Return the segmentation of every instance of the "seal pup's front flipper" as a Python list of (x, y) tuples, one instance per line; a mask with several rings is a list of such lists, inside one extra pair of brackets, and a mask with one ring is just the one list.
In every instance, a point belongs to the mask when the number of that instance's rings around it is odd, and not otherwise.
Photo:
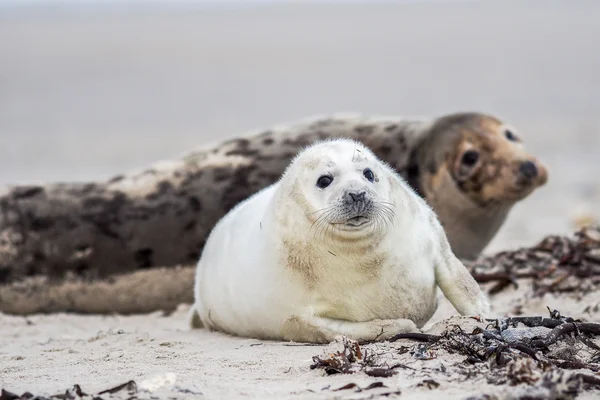
[(438, 285), (446, 297), (461, 315), (486, 317), (490, 311), (490, 305), (487, 299), (481, 290), (478, 284), (461, 261), (455, 256), (451, 249), (445, 234), (442, 234), (440, 257), (439, 261), (435, 264), (435, 278)]
[(287, 320), (284, 327), (284, 335), (285, 339), (299, 342), (313, 342), (328, 343), (334, 340), (338, 336), (343, 336), (361, 342), (380, 340), (385, 340), (401, 333), (408, 333), (421, 332), (412, 320), (404, 319), (378, 319), (362, 322), (358, 322), (314, 316), (304, 317), (299, 317), (295, 316)]
[(200, 329), (204, 328), (204, 325), (196, 309), (195, 304), (194, 304), (189, 311), (188, 316), (188, 327), (191, 329)]

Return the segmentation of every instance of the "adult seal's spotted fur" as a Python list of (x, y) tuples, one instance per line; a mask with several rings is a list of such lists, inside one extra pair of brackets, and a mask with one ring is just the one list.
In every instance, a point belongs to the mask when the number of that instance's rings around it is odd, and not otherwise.
[[(453, 250), (459, 258), (473, 258), (481, 252), (500, 228), (513, 205), (545, 182), (547, 177), (546, 167), (525, 151), (518, 132), (495, 117), (479, 113), (456, 113), (435, 118), (411, 119), (396, 117), (372, 117), (357, 115), (337, 115), (313, 118), (250, 133), (214, 146), (206, 146), (179, 159), (159, 163), (143, 171), (117, 176), (105, 182), (57, 184), (8, 188), (0, 197), (0, 299), (0, 311), (20, 313), (51, 311), (98, 311), (95, 299), (86, 302), (87, 291), (77, 290), (49, 292), (54, 286), (39, 281), (40, 277), (64, 288), (74, 288), (74, 284), (62, 285), (67, 281), (80, 280), (86, 286), (103, 281), (102, 292), (113, 287), (111, 279), (124, 274), (133, 274), (157, 267), (192, 265), (197, 261), (208, 235), (219, 219), (244, 199), (277, 181), (291, 160), (303, 147), (321, 139), (346, 137), (360, 141), (401, 175), (433, 208), (445, 229)], [(148, 287), (148, 277), (129, 292), (126, 287), (137, 280), (128, 278), (120, 288), (132, 297), (117, 295), (120, 300), (106, 309), (122, 312), (149, 311), (165, 300), (138, 302), (135, 288)], [(184, 281), (180, 293), (156, 291), (160, 284), (151, 284), (157, 297), (168, 298), (170, 304), (190, 299)], [(22, 286), (23, 280), (32, 280), (33, 286)]]
[(437, 285), (462, 315), (484, 315), (489, 311), (487, 302), (474, 279), (452, 252), (443, 229), (432, 210), (393, 170), (378, 160), (367, 148), (352, 140), (339, 139), (311, 145), (297, 156), (278, 182), (260, 191), (238, 205), (220, 220), (208, 238), (197, 267), (194, 291), (195, 301), (190, 317), (191, 327), (202, 327), (255, 338), (312, 342), (329, 342), (340, 334), (359, 341), (386, 339), (398, 333), (419, 331), (437, 309)]

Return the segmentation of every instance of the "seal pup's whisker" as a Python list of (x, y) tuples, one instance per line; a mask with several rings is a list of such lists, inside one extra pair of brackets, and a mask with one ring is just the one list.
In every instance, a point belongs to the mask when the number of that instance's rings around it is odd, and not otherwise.
[[(328, 210), (327, 212), (322, 215), (311, 225), (311, 229), (313, 232), (313, 239), (315, 239), (320, 232), (322, 230), (326, 230), (329, 224), (330, 215), (335, 211), (333, 210)], [(315, 229), (313, 231), (313, 226)]]

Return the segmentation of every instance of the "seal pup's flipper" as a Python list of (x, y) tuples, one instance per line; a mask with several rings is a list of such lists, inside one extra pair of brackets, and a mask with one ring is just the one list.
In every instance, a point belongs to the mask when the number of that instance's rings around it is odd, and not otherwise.
[(328, 343), (334, 340), (338, 336), (344, 336), (357, 341), (362, 342), (378, 340), (386, 340), (400, 333), (406, 333), (421, 332), (412, 320), (404, 319), (376, 319), (364, 322), (357, 322), (314, 316), (308, 317), (293, 317), (287, 320), (284, 327), (284, 333), (285, 339), (300, 342), (313, 342)]
[(188, 327), (191, 329), (200, 329), (204, 328), (204, 325), (195, 307), (195, 305), (193, 305), (189, 311), (188, 316)]
[(452, 304), (457, 311), (462, 315), (486, 317), (490, 310), (490, 306), (488, 301), (482, 292), (478, 284), (461, 261), (456, 257), (452, 251), (445, 235), (443, 234), (441, 254), (441, 259), (435, 264), (435, 277), (438, 285), (446, 297)]

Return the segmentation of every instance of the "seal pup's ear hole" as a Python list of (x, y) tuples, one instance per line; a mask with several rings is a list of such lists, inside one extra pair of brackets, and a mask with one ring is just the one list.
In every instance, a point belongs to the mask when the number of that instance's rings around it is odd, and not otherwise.
[(319, 177), (316, 184), (320, 189), (324, 189), (330, 185), (333, 181), (333, 177), (332, 177), (329, 175), (323, 175)]
[(510, 129), (506, 129), (504, 133), (505, 136), (507, 140), (514, 142), (516, 142), (520, 141), (517, 135), (514, 134)]
[(471, 149), (467, 149), (461, 156), (459, 160), (458, 164), (456, 168), (456, 178), (462, 181), (467, 179), (471, 176), (474, 171), (480, 160), (480, 155), (478, 151)]
[(375, 176), (371, 169), (370, 168), (366, 168), (365, 170), (364, 168), (363, 174), (368, 181), (373, 183), (375, 180)]

